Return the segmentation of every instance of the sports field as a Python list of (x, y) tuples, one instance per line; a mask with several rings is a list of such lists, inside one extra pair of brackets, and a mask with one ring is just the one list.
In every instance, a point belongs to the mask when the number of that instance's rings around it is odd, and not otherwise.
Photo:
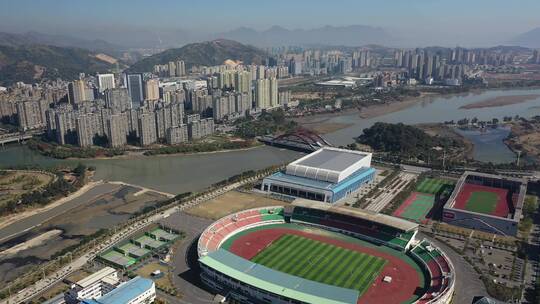
[(255, 256), (252, 261), (276, 270), (306, 279), (326, 284), (357, 290), (362, 294), (369, 288), (374, 280), (379, 274), (387, 262), (385, 259), (330, 244), (291, 234), (285, 234), (273, 242), (264, 250)]
[(422, 223), (426, 221), (426, 217), (434, 205), (435, 200), (435, 196), (432, 194), (426, 194), (417, 192), (413, 192), (399, 207), (398, 209), (394, 211), (393, 216), (399, 217), (413, 221), (417, 222)]
[(471, 184), (464, 184), (461, 190), (457, 196), (454, 208), (461, 209), (473, 212), (503, 217), (507, 217), (510, 212), (509, 202), (507, 200), (507, 196), (508, 190), (504, 189)]
[(444, 190), (449, 189), (446, 191), (451, 191), (455, 183), (452, 181), (442, 179), (434, 178), (424, 178), (417, 187), (416, 191), (418, 192), (430, 194), (436, 194), (440, 193), (441, 190)]

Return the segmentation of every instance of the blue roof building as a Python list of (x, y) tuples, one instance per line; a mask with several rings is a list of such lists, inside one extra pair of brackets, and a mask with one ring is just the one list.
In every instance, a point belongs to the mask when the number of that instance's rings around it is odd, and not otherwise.
[(136, 277), (122, 284), (117, 288), (108, 293), (103, 296), (96, 299), (87, 299), (83, 300), (82, 304), (134, 304), (151, 303), (154, 301), (156, 293), (155, 289), (155, 285), (152, 280), (140, 277)]
[(326, 147), (319, 150), (297, 160), (288, 165), (285, 171), (278, 172), (264, 179), (262, 186), (262, 191), (277, 193), (284, 195), (303, 198), (329, 203), (334, 203), (346, 197), (357, 190), (363, 185), (373, 180), (375, 175), (375, 169), (371, 168), (371, 154), (369, 153)]

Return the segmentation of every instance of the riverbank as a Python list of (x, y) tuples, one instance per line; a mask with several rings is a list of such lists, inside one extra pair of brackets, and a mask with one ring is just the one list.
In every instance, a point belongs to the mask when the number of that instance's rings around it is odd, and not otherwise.
[(408, 97), (403, 100), (398, 102), (386, 103), (378, 105), (374, 105), (362, 108), (359, 115), (361, 117), (359, 118), (368, 119), (377, 117), (391, 113), (397, 112), (408, 108), (426, 100), (433, 97), (451, 95), (449, 94), (444, 94), (428, 92), (421, 92), (419, 97)]
[(10, 215), (5, 216), (0, 218), (0, 229), (8, 226), (14, 223), (27, 218), (50, 210), (60, 206), (69, 201), (77, 198), (96, 186), (103, 183), (103, 181), (97, 181), (93, 182), (89, 182), (76, 191), (68, 196), (59, 199), (53, 202), (42, 207), (33, 208), (17, 213)]
[(533, 119), (525, 121), (522, 120), (511, 123), (511, 132), (505, 142), (514, 153), (520, 153), (522, 158), (528, 161), (537, 163), (540, 162), (540, 122)]
[[(173, 155), (185, 155), (204, 154), (224, 152), (241, 151), (255, 148), (261, 145), (257, 140), (232, 140), (228, 139), (224, 140), (220, 139), (219, 141), (202, 142), (150, 148), (137, 148), (124, 150), (101, 148), (82, 148), (67, 146), (62, 146), (37, 140), (32, 141), (27, 145), (30, 149), (44, 156), (56, 159), (60, 159), (69, 161), (98, 160), (110, 160), (133, 159), (142, 158), (150, 156)], [(91, 151), (93, 153), (84, 153), (85, 150)], [(102, 151), (102, 153), (95, 153), (95, 151)]]
[(479, 109), (484, 108), (505, 106), (510, 105), (517, 104), (525, 102), (539, 98), (540, 94), (529, 94), (527, 95), (504, 96), (500, 96), (481, 101), (465, 105), (460, 107), (462, 109)]

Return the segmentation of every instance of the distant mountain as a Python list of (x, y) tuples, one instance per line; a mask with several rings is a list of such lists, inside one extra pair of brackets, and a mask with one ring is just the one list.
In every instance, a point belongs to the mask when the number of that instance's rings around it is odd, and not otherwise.
[(540, 48), (540, 27), (538, 27), (522, 34), (518, 35), (508, 42), (509, 43), (513, 45), (518, 45), (523, 47), (534, 48)]
[(295, 45), (319, 45), (360, 46), (370, 44), (376, 44), (393, 46), (399, 42), (386, 31), (382, 28), (362, 25), (352, 25), (350, 26), (327, 26), (319, 28), (305, 30), (301, 29), (290, 30), (279, 26), (275, 26), (263, 31), (258, 31), (249, 28), (243, 27), (227, 32), (217, 34), (216, 37), (234, 40), (258, 46)]
[(72, 48), (41, 45), (0, 46), (0, 85), (9, 85), (19, 81), (27, 83), (33, 83), (45, 79), (54, 79), (59, 78), (67, 80), (75, 79), (82, 72), (87, 73), (106, 72), (114, 67), (114, 58), (102, 55), (80, 48)]
[(238, 42), (224, 39), (216, 40), (198, 43), (194, 43), (186, 45), (180, 48), (169, 49), (160, 53), (150, 56), (135, 63), (127, 70), (130, 72), (146, 72), (151, 71), (154, 65), (161, 64), (165, 64), (171, 61), (179, 60), (183, 60), (187, 68), (197, 65), (204, 65), (209, 66), (222, 64), (227, 60), (241, 61), (247, 64), (262, 64), (269, 55), (265, 52), (252, 46), (242, 44)]
[(124, 47), (110, 43), (101, 39), (89, 40), (63, 35), (53, 35), (36, 32), (28, 32), (23, 34), (19, 34), (0, 32), (0, 45), (9, 46), (18, 46), (33, 45), (37, 44), (42, 45), (48, 45), (62, 47), (73, 47), (87, 49), (94, 52), (103, 52), (112, 55), (118, 55), (119, 53)]

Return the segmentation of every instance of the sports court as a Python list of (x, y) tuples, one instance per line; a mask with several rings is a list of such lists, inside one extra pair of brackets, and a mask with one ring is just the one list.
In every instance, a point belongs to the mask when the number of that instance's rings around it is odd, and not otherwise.
[(120, 268), (126, 268), (136, 263), (136, 259), (126, 256), (119, 252), (115, 250), (111, 250), (109, 251), (104, 253), (100, 255), (101, 258), (116, 266)]
[(435, 202), (435, 196), (432, 194), (428, 194), (416, 192), (413, 192), (399, 207), (398, 209), (394, 211), (393, 216), (399, 217), (420, 223), (423, 223), (427, 221), (426, 217), (430, 211), (433, 207)]
[(140, 244), (143, 247), (148, 248), (153, 250), (157, 249), (166, 244), (165, 242), (159, 241), (152, 238), (146, 235), (144, 235), (140, 237), (135, 239), (134, 241), (136, 244)]
[(507, 198), (508, 194), (508, 189), (496, 188), (481, 185), (471, 184), (464, 184), (461, 190), (455, 200), (454, 208), (484, 214), (497, 216), (506, 218), (510, 212), (510, 203)]
[(444, 190), (449, 189), (446, 191), (451, 191), (451, 190), (455, 184), (453, 181), (436, 178), (424, 178), (420, 184), (417, 187), (416, 191), (419, 192), (429, 194), (436, 194), (440, 193), (441, 190)]
[(142, 248), (133, 244), (128, 242), (128, 243), (122, 245), (118, 247), (119, 251), (129, 255), (138, 259), (150, 253), (150, 251), (144, 248)]

